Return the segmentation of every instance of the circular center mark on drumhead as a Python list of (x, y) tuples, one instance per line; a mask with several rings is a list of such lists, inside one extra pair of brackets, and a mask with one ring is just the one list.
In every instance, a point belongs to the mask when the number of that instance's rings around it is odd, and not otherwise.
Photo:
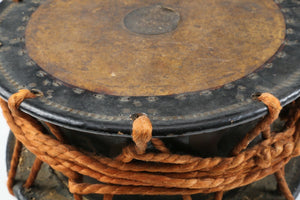
[(164, 7), (160, 5), (152, 5), (154, 6), (149, 6), (136, 9), (127, 14), (124, 19), (124, 23), (126, 27), (126, 28), (135, 33), (147, 35), (155, 35), (167, 33), (172, 31), (176, 29), (180, 19), (180, 17), (179, 13), (169, 8)]

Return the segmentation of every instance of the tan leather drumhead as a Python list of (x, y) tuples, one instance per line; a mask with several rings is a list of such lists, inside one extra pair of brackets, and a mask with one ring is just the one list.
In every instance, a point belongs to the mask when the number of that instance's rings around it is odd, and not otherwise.
[(48, 73), (70, 85), (96, 92), (124, 96), (152, 96), (184, 93), (219, 87), (225, 84), (241, 78), (257, 69), (273, 56), (283, 42), (285, 35), (285, 25), (284, 18), (276, 4), (271, 0), (166, 0), (162, 1), (152, 0), (74, 0), (70, 1), (54, 0), (47, 0), (32, 16), (26, 29), (26, 47), (31, 58)]

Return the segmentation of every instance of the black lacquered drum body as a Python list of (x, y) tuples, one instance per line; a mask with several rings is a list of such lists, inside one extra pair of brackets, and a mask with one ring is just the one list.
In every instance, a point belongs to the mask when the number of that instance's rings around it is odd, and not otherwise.
[[(21, 104), (21, 110), (41, 121), (45, 121), (59, 126), (68, 143), (87, 151), (113, 158), (120, 154), (124, 146), (131, 142), (131, 133), (132, 123), (129, 116), (135, 113), (146, 113), (152, 122), (154, 138), (161, 138), (172, 153), (185, 154), (205, 157), (228, 156), (233, 147), (267, 114), (267, 109), (263, 103), (253, 100), (252, 95), (258, 92), (272, 93), (285, 106), (300, 96), (299, 41), (300, 21), (300, 4), (292, 0), (275, 1), (271, 0), (207, 1), (178, 1), (174, 0), (160, 1), (156, 0), (142, 1), (104, 1), (88, 0), (84, 1), (32, 0), (16, 3), (4, 0), (0, 5), (0, 96), (5, 99), (22, 88), (32, 89), (40, 94), (38, 98), (27, 100)], [(290, 180), (297, 186), (299, 180)]]

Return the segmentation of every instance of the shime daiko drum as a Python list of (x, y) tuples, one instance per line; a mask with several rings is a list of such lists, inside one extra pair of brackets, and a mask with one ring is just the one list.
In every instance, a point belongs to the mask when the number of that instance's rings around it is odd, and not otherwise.
[(299, 194), (300, 176), (300, 160), (294, 157), (300, 156), (300, 103), (297, 99), (300, 95), (300, 3), (296, 0), (143, 0), (26, 0), (19, 2), (4, 0), (0, 4), (0, 83), (1, 107), (12, 132), (8, 143), (7, 160), (9, 172), (8, 189), (19, 199), (25, 200), (106, 199), (185, 199), (231, 199), (235, 200), (262, 199), (293, 199)]

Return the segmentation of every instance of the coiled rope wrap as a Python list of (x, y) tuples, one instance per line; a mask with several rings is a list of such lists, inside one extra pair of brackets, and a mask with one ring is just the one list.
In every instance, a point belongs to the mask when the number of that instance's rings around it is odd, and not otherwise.
[[(174, 154), (170, 153), (161, 140), (152, 137), (152, 125), (148, 117), (144, 115), (138, 116), (133, 123), (132, 136), (134, 143), (124, 148), (122, 154), (114, 159), (81, 151), (75, 147), (64, 143), (58, 128), (48, 123), (45, 123), (58, 139), (52, 137), (43, 133), (43, 127), (39, 121), (22, 112), (18, 108), (23, 100), (29, 98), (35, 98), (35, 95), (28, 90), (21, 90), (9, 98), (8, 103), (3, 100), (0, 101), (3, 112), (9, 126), (17, 139), (16, 146), (11, 164), (8, 185), (12, 194), (13, 180), (18, 163), (17, 159), (21, 143), (37, 157), (30, 175), (24, 187), (31, 186), (43, 161), (48, 164), (54, 169), (61, 172), (69, 178), (69, 191), (75, 194), (74, 199), (81, 199), (81, 195), (93, 193), (104, 194), (104, 200), (112, 199), (114, 195), (140, 194), (147, 195), (183, 195), (184, 200), (191, 199), (191, 194), (217, 192), (214, 199), (222, 199), (223, 192), (252, 183), (269, 175), (275, 173), (280, 190), (288, 200), (294, 199), (288, 187), (284, 177), (284, 167), (292, 157), (300, 156), (300, 120), (300, 100), (291, 104), (286, 117), (286, 123), (282, 132), (271, 132), (271, 124), (278, 118), (281, 108), (279, 101), (273, 96), (267, 93), (262, 94), (257, 98), (268, 106), (269, 113), (253, 130), (246, 134), (243, 140), (234, 148), (230, 157), (217, 157), (205, 158)], [(88, 176), (102, 182), (98, 184), (82, 183), (81, 175)], [(247, 148), (249, 143), (261, 133), (264, 139), (253, 147)], [(146, 152), (147, 144), (150, 140), (159, 153)]]

